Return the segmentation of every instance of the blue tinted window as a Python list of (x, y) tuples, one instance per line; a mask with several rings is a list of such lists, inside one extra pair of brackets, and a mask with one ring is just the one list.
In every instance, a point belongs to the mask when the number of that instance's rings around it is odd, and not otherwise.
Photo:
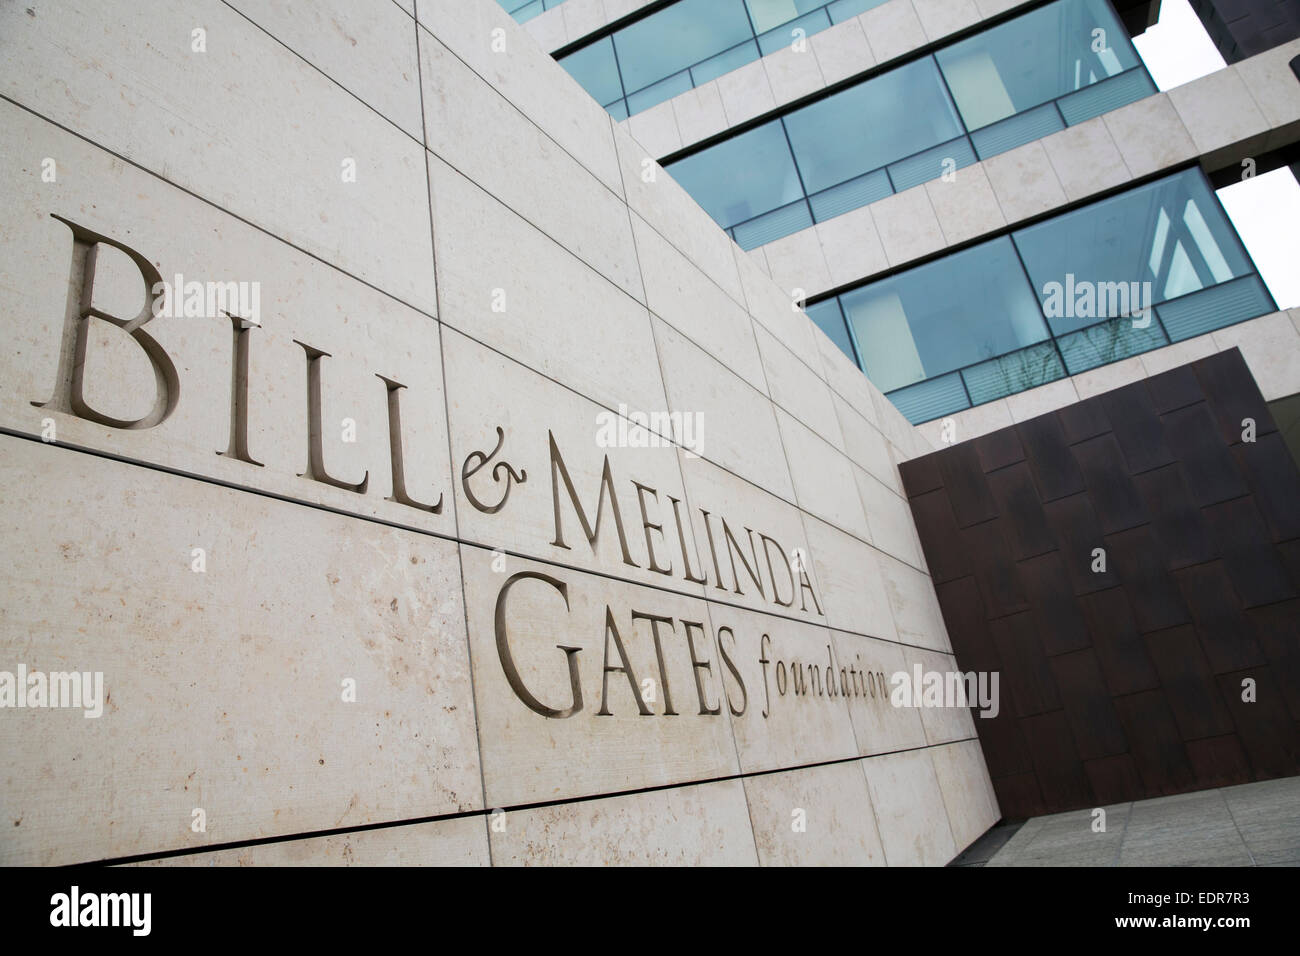
[(1248, 273), (1252, 270), (1224, 213), (1199, 172), (1191, 170), (1083, 208), (1013, 234), (1054, 333), (1063, 334), (1106, 319), (1137, 313), (1144, 307), (1204, 289)]
[(840, 296), (861, 355), (865, 373), (883, 392), (998, 356), (1048, 338), (1048, 331), (1009, 238), (1003, 237)]
[(666, 167), (672, 175), (721, 226), (727, 228), (801, 198), (802, 194), (786, 138), (779, 121), (773, 121)]
[(597, 42), (582, 48), (558, 61), (583, 88), (601, 105), (607, 105), (622, 97), (623, 93), (611, 39), (607, 37)]
[(1070, 0), (1047, 6), (936, 52), (936, 56), (967, 126), (973, 130), (1103, 80), (1139, 64), (1126, 33), (1105, 0)]
[(828, 0), (746, 0), (754, 28), (759, 34), (787, 23), (800, 15), (823, 7)]
[(688, 67), (743, 41), (753, 39), (753, 33), (743, 0), (680, 0), (661, 11), (618, 31), (613, 37), (625, 87), (631, 93)]
[(810, 191), (818, 191), (961, 135), (962, 130), (932, 58), (927, 58), (899, 68), (790, 113), (786, 121), (804, 183)]
[(837, 299), (829, 299), (806, 308), (806, 314), (854, 363), (858, 361)]

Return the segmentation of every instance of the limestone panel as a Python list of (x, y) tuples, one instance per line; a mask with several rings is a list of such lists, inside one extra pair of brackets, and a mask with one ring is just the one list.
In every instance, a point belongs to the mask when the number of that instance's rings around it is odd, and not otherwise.
[[(435, 310), (427, 209), (417, 198), (425, 195), (423, 153), (418, 143), (228, 5), (197, 0), (153, 1), (116, 5), (110, 16), (93, 0), (42, 5), (32, 16), (21, 3), (0, 7), (0, 91), (17, 102), (255, 224), (425, 310)], [(77, 158), (54, 151), (26, 154), (34, 165), (47, 155), (59, 162), (66, 176), (77, 169)]]
[(0, 654), (6, 671), (101, 673), (100, 717), (86, 718), (93, 709), (18, 707), (0, 713), (0, 747), (6, 756), (0, 787), (6, 834), (0, 855), (9, 864), (63, 864), (458, 812), (483, 808), (457, 558), (454, 545), (437, 538), (19, 438), (0, 437), (0, 484), (6, 505), (0, 537), (17, 560), (6, 569), (0, 624)]
[[(720, 654), (707, 603), (701, 600), (518, 558), (497, 559), (488, 549), (461, 546), (484, 778), (488, 802), (494, 809), (728, 776), (738, 771), (724, 694), (741, 695)], [(709, 665), (694, 667), (692, 657)]]
[(731, 780), (713, 783), (507, 812), (500, 820), (504, 827), (489, 833), (495, 865), (672, 866), (753, 866), (758, 862), (741, 781)]
[(745, 777), (744, 784), (759, 862), (765, 866), (884, 866), (884, 859), (864, 775), (856, 760), (784, 772)]
[[(9, 104), (0, 104), (8, 135), (0, 144), (0, 313), (9, 319), (10, 334), (0, 355), (0, 420), (11, 429), (359, 514), (431, 531), (453, 532), (437, 321)], [(63, 171), (52, 183), (42, 181), (39, 157), (57, 155)]]
[(162, 858), (139, 864), (149, 866), (265, 866), (288, 867), (319, 866), (406, 866), (485, 866), (489, 864), (487, 822), (483, 814), (465, 817), (324, 836), (280, 841), (237, 848)]

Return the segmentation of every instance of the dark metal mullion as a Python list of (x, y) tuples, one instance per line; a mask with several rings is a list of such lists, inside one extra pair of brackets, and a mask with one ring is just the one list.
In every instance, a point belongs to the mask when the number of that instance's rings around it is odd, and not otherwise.
[(784, 121), (784, 117), (779, 117), (778, 121), (782, 129), (796, 174), (805, 205), (809, 214), (811, 224), (817, 224), (811, 205), (808, 191), (803, 179), (802, 175), (789, 133)]
[[(1039, 305), (1040, 314), (1055, 352), (1060, 362), (1064, 378), (1069, 378), (1072, 374), (1061, 350), (1057, 336), (1048, 318), (1044, 313), (1037, 289), (1028, 270), (1018, 245), (1013, 232), (1006, 235), (1011, 245), (1034, 298)], [(1021, 348), (1028, 348), (1041, 343), (1032, 343)], [(1005, 353), (1009, 355), (1014, 353)]]
[(622, 75), (621, 65), (615, 40), (615, 34), (610, 34), (609, 38), (612, 54), (613, 52), (614, 61), (620, 84), (620, 88), (623, 94), (622, 99), (625, 110), (630, 118), (631, 114), (626, 84)]

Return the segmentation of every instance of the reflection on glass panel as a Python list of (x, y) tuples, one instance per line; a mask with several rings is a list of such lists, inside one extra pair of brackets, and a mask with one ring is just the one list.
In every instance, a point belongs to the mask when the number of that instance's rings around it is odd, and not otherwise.
[(1036, 300), (1028, 286), (1009, 238), (1003, 237), (840, 296), (846, 318), (852, 327), (867, 377), (885, 392), (1025, 347), (1049, 337)]
[(1064, 377), (1066, 372), (1053, 344), (1049, 341), (998, 357), (962, 371), (961, 375), (964, 380), (972, 403), (977, 405), (1038, 386)]
[[(802, 39), (826, 29), (832, 24), (825, 9), (819, 9), (814, 12), (786, 24), (760, 36), (758, 41), (763, 54), (767, 55), (794, 44), (797, 39)], [(796, 30), (803, 32), (796, 34)]]
[(932, 58), (926, 58), (893, 70), (788, 114), (785, 120), (807, 190), (818, 191), (961, 135), (962, 130)]
[(786, 23), (803, 14), (823, 6), (827, 0), (746, 0), (755, 31), (761, 33)]
[(959, 372), (927, 380), (891, 393), (887, 397), (911, 423), (916, 424), (934, 419), (968, 407), (970, 403)]
[(779, 121), (773, 121), (667, 166), (673, 177), (724, 229), (802, 198), (802, 192), (786, 138)]
[(627, 101), (629, 113), (634, 114), (650, 108), (692, 88), (692, 84), (689, 71), (682, 71), (629, 95)]
[(837, 24), (883, 4), (889, 0), (836, 0), (827, 7), (832, 23)]
[(1143, 325), (1141, 320), (1135, 321), (1131, 318), (1121, 318), (1103, 322), (1059, 338), (1059, 346), (1070, 375), (1075, 374), (1164, 346), (1168, 340), (1160, 324), (1152, 320)]
[(623, 93), (611, 39), (608, 37), (580, 49), (558, 61), (569, 73), (598, 103), (605, 104), (622, 98)]
[(753, 33), (743, 0), (680, 0), (656, 13), (626, 27), (613, 34), (625, 88), (631, 93), (753, 37)]
[(701, 85), (715, 78), (740, 67), (759, 58), (760, 54), (755, 40), (750, 40), (692, 67), (690, 74), (695, 85)]
[(1115, 75), (1139, 64), (1125, 31), (1105, 0), (1060, 0), (935, 53), (968, 129), (976, 129)]
[(1061, 335), (1109, 318), (1138, 314), (1154, 303), (1187, 294), (1251, 272), (1250, 265), (1222, 209), (1198, 170), (1190, 170), (1012, 234), (1053, 331)]
[(1155, 311), (1171, 340), (1177, 342), (1273, 311), (1275, 307), (1272, 297), (1258, 275), (1252, 274), (1158, 306)]
[(856, 364), (857, 360), (841, 310), (837, 299), (833, 298), (807, 307), (805, 311), (809, 318)]

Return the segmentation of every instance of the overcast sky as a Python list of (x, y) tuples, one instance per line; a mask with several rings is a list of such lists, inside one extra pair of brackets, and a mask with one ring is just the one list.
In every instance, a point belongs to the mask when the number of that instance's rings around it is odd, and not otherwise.
[[(1280, 309), (1300, 306), (1300, 191), (1300, 185), (1286, 167), (1219, 190), (1218, 195), (1246, 245)], [(1177, 86), (1224, 67), (1224, 62), (1186, 0), (1162, 0), (1159, 22), (1134, 41), (1153, 79), (1162, 91)]]

